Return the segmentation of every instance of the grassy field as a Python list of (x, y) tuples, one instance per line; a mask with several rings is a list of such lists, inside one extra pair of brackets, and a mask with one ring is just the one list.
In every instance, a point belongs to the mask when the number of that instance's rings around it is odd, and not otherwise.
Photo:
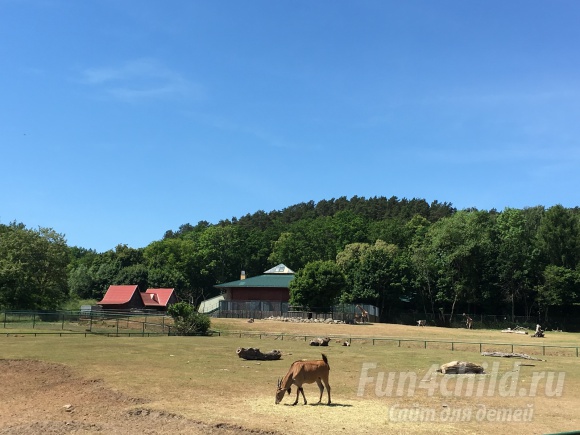
[[(67, 365), (78, 377), (101, 380), (116, 391), (146, 400), (149, 408), (174, 413), (211, 424), (225, 423), (249, 429), (294, 434), (323, 431), (333, 433), (410, 433), (537, 434), (575, 430), (580, 427), (575, 421), (580, 400), (580, 359), (572, 352), (548, 349), (543, 357), (542, 345), (580, 347), (580, 334), (550, 333), (543, 339), (486, 330), (466, 330), (381, 324), (367, 325), (301, 324), (261, 320), (251, 323), (236, 319), (213, 319), (212, 328), (228, 333), (211, 337), (126, 337), (70, 336), (66, 337), (0, 336), (0, 358), (36, 360)], [(319, 393), (315, 384), (304, 387), (309, 404), (292, 407), (295, 390), (279, 405), (274, 404), (276, 381), (286, 373), (292, 361), (299, 359), (319, 359), (321, 351), (329, 357), (333, 406), (316, 405)], [(487, 375), (443, 375), (430, 372), (430, 367), (455, 360), (469, 361), (487, 366)], [(256, 347), (265, 352), (278, 348), (284, 356), (278, 361), (245, 361), (236, 356), (237, 347)], [(483, 357), (479, 354), (479, 342), (493, 343), (483, 350), (510, 351), (513, 343), (517, 352), (524, 352), (547, 361), (536, 361)], [(428, 343), (426, 350), (423, 342), (372, 341), (373, 337), (390, 337), (448, 342), (452, 340), (469, 344), (455, 344), (453, 352), (447, 343)], [(328, 348), (310, 347), (308, 337), (327, 336), (334, 338)], [(540, 346), (528, 349), (521, 346), (541, 340)], [(341, 346), (342, 342), (351, 339), (351, 347)], [(264, 332), (261, 338), (249, 333)], [(564, 390), (557, 390), (559, 379)]]

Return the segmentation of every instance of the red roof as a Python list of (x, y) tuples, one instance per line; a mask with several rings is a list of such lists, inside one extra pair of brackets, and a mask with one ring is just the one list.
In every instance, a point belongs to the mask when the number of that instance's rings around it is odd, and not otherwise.
[(167, 288), (163, 289), (147, 289), (145, 293), (141, 293), (141, 297), (145, 306), (167, 306), (170, 299), (174, 291), (174, 288)]
[(98, 302), (98, 304), (107, 304), (116, 305), (128, 303), (131, 299), (136, 291), (138, 291), (138, 285), (111, 285), (104, 296), (102, 301)]

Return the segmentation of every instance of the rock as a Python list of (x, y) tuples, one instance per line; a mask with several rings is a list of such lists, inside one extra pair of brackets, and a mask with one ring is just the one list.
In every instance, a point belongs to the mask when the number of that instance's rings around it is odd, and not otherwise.
[(469, 373), (481, 374), (485, 373), (484, 368), (477, 364), (469, 362), (457, 361), (453, 361), (446, 364), (441, 365), (438, 371), (444, 374), (471, 374)]
[(277, 360), (281, 358), (281, 352), (278, 350), (273, 350), (267, 353), (262, 353), (259, 349), (255, 348), (238, 348), (236, 352), (240, 358), (247, 360)]

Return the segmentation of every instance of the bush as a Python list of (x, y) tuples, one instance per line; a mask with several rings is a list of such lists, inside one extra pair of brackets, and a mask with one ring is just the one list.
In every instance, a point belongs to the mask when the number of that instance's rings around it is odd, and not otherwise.
[(196, 312), (191, 305), (186, 302), (179, 302), (170, 306), (167, 311), (174, 321), (173, 335), (207, 335), (211, 324), (209, 316)]

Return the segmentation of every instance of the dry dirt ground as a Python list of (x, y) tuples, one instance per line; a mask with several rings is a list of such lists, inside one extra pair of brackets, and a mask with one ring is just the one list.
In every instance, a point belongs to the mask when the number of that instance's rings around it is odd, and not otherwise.
[(275, 433), (247, 429), (227, 424), (210, 425), (188, 419), (173, 413), (156, 411), (148, 409), (146, 401), (135, 397), (128, 397), (105, 386), (103, 380), (78, 378), (64, 365), (28, 360), (0, 360), (0, 434), (22, 435), (39, 434), (190, 434), (237, 435), (255, 434), (262, 435)]

